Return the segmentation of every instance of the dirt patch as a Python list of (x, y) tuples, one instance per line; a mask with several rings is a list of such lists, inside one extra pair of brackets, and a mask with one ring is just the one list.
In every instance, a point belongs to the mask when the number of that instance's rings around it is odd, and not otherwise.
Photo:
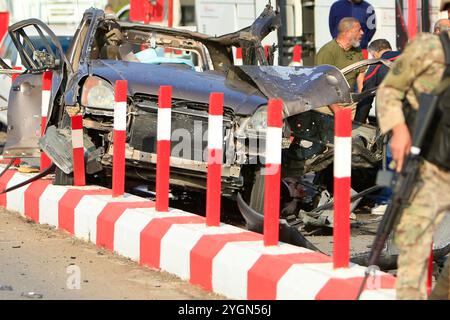
[[(223, 297), (203, 290), (188, 283), (168, 273), (140, 266), (135, 262), (97, 247), (90, 243), (74, 238), (65, 232), (46, 225), (40, 225), (2, 208), (0, 212), (0, 289), (3, 285), (6, 290), (0, 290), (0, 299), (40, 299), (39, 294), (44, 299), (140, 299), (155, 300), (226, 299)], [(80, 273), (80, 289), (74, 288), (73, 277), (78, 269)]]

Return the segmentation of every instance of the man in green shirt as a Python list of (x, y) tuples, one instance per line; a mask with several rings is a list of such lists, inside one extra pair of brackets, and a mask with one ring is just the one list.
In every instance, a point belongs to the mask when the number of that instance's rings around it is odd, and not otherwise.
[[(337, 38), (332, 40), (323, 46), (319, 51), (316, 58), (316, 65), (321, 65), (325, 64), (332, 65), (340, 69), (342, 69), (354, 63), (364, 60), (360, 45), (364, 33), (358, 20), (352, 17), (342, 18), (338, 26), (338, 34)], [(365, 75), (365, 67), (351, 72), (345, 76), (352, 92), (353, 91), (361, 92)], [(317, 109), (317, 111), (329, 114), (334, 114), (336, 109), (342, 107), (348, 107), (352, 109), (352, 117), (354, 117), (356, 110), (356, 104), (346, 106), (335, 104), (321, 107)]]
[[(316, 58), (316, 65), (321, 65), (325, 64), (332, 65), (340, 69), (342, 69), (352, 64), (364, 60), (360, 46), (361, 40), (364, 33), (358, 20), (352, 17), (348, 17), (341, 20), (338, 26), (338, 34), (337, 38), (332, 40), (322, 47), (319, 51)], [(358, 69), (346, 75), (346, 78), (351, 89), (359, 92), (362, 90), (364, 77), (364, 69)]]

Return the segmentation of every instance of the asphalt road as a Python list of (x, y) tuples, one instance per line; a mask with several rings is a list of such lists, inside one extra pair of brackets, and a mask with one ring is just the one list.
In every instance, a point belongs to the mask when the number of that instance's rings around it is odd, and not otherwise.
[(140, 266), (135, 262), (118, 256), (106, 251), (98, 249), (95, 245), (73, 238), (68, 234), (45, 225), (38, 225), (21, 217), (17, 214), (0, 208), (0, 300), (9, 299), (109, 299), (187, 300), (196, 299), (207, 300), (224, 298), (193, 286), (167, 273), (154, 270)]

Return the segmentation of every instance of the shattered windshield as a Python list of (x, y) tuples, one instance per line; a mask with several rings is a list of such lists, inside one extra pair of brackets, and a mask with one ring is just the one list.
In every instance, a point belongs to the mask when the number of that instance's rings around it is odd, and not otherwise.
[(93, 47), (91, 51), (91, 59), (95, 60), (99, 59), (118, 60), (138, 63), (158, 65), (169, 65), (179, 68), (188, 69), (199, 72), (213, 69), (210, 59), (208, 58), (207, 49), (201, 42), (185, 37), (170, 35), (160, 32), (137, 30), (131, 28), (123, 29), (117, 24), (108, 23), (98, 28)]

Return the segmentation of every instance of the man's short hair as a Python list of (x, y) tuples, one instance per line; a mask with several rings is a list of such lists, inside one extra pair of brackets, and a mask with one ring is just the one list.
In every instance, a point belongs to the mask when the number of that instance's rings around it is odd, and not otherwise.
[(385, 39), (378, 39), (371, 42), (368, 47), (368, 51), (371, 52), (379, 52), (385, 50), (392, 50), (392, 48), (389, 42)]
[(341, 19), (338, 25), (338, 32), (339, 34), (343, 33), (352, 29), (355, 23), (361, 24), (359, 23), (361, 22), (357, 19), (352, 17), (346, 17), (342, 19)]
[(440, 19), (435, 23), (434, 28), (434, 33), (438, 32), (436, 31), (445, 32), (450, 30), (449, 23), (449, 19)]

